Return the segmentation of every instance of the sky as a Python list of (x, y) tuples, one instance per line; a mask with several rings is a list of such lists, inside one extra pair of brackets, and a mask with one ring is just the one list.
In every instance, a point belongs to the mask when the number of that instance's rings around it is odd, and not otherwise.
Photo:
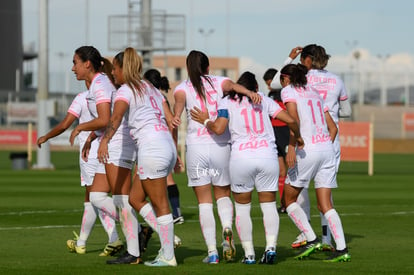
[[(186, 22), (185, 50), (168, 52), (174, 55), (185, 55), (192, 49), (198, 49), (210, 56), (228, 56), (240, 58), (240, 71), (250, 70), (258, 75), (258, 81), (268, 67), (274, 67), (279, 69), (293, 47), (315, 43), (323, 46), (331, 56), (328, 69), (334, 71), (360, 70), (377, 72), (381, 70), (404, 72), (414, 72), (414, 37), (412, 29), (414, 25), (414, 1), (398, 0), (391, 1), (379, 0), (300, 0), (293, 1), (278, 0), (152, 0), (152, 9), (165, 12), (172, 15), (184, 15)], [(140, 1), (118, 0), (49, 0), (49, 71), (70, 71), (73, 53), (76, 48), (86, 44), (95, 46), (104, 55), (113, 55), (118, 52), (108, 50), (108, 17), (114, 15), (127, 15), (129, 2), (137, 3)], [(23, 20), (23, 37), (24, 45), (38, 48), (39, 0), (22, 0)], [(353, 56), (354, 51), (360, 52), (360, 57), (357, 61)], [(209, 35), (200, 34), (200, 28)]]

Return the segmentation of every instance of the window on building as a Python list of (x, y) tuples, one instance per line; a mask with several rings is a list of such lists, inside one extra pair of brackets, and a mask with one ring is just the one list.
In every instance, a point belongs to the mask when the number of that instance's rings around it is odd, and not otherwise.
[(222, 69), (222, 76), (228, 77), (226, 76), (228, 76), (228, 70), (226, 69)]
[(177, 81), (181, 81), (182, 77), (182, 72), (181, 68), (175, 68), (175, 80)]

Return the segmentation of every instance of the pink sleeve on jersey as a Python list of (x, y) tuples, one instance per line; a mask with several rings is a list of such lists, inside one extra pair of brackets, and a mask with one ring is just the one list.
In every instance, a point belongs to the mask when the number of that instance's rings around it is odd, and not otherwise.
[(275, 118), (282, 110), (283, 112), (283, 109), (279, 109), (273, 113), (272, 118)]
[(127, 98), (121, 97), (116, 97), (114, 100), (114, 102), (121, 101), (126, 102), (129, 106), (129, 100)]
[(292, 98), (287, 98), (282, 101), (285, 103), (291, 102), (296, 103), (296, 99)]
[(349, 99), (348, 98), (348, 96), (346, 95), (344, 96), (343, 96), (339, 98), (341, 102), (342, 101)]
[(67, 112), (73, 115), (77, 118), (81, 117), (79, 116), (81, 115), (76, 112), (70, 109), (67, 111)]

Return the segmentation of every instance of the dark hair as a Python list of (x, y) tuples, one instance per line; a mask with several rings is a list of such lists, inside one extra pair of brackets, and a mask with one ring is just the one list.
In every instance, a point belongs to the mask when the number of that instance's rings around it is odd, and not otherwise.
[(280, 102), (282, 101), (281, 96), (281, 89), (273, 89), (269, 92), (268, 97), (272, 98), (272, 99), (277, 101)]
[(154, 85), (153, 86), (160, 90), (167, 92), (170, 88), (169, 81), (167, 77), (163, 76), (161, 76), (161, 74), (158, 70), (154, 69), (148, 69), (144, 74), (144, 78)]
[(296, 87), (302, 87), (306, 86), (307, 82), (307, 80), (306, 75), (308, 70), (307, 69), (304, 65), (300, 64), (289, 64), (282, 68), (281, 73), (281, 78), (284, 77), (289, 77), (290, 81), (290, 84)]
[(203, 85), (202, 78), (206, 79), (213, 89), (214, 88), (213, 84), (207, 75), (209, 66), (209, 60), (207, 56), (203, 52), (192, 50), (188, 55), (186, 60), (186, 64), (189, 78), (194, 88), (199, 96), (205, 100), (205, 94)]
[(303, 59), (307, 57), (309, 57), (313, 60), (316, 54), (316, 51), (318, 46), (315, 44), (309, 44), (303, 48), (301, 53), (300, 58)]
[(328, 55), (323, 47), (318, 45), (315, 51), (315, 55), (312, 64), (312, 68), (320, 70), (324, 69), (327, 66), (330, 55)]
[(274, 77), (278, 71), (277, 70), (273, 68), (270, 68), (264, 73), (263, 78), (264, 81), (273, 80)]
[(79, 56), (79, 57), (83, 62), (90, 61), (96, 73), (97, 72), (102, 72), (103, 62), (104, 61), (100, 53), (95, 47), (91, 46), (82, 46), (75, 50), (75, 54)]
[[(251, 91), (257, 92), (258, 84), (254, 74), (248, 71), (246, 71), (241, 75), (237, 81), (237, 85), (238, 84), (242, 86)], [(238, 93), (234, 91), (230, 91), (229, 96), (230, 98), (236, 100), (236, 96), (240, 103), (243, 99), (244, 95)], [(251, 100), (249, 97), (249, 102), (251, 102)]]
[(113, 85), (115, 85), (115, 81), (113, 76), (112, 73), (112, 69), (113, 67), (111, 62), (107, 59), (101, 56), (100, 52), (94, 47), (92, 46), (81, 46), (75, 50), (75, 53), (83, 62), (90, 61), (95, 72), (101, 72), (106, 74), (111, 81)]

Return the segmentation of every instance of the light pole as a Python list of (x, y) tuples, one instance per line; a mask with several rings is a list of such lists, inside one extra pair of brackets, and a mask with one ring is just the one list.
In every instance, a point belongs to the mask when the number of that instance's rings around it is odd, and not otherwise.
[(381, 65), (381, 79), (380, 98), (380, 106), (386, 106), (387, 104), (387, 90), (385, 78), (386, 74), (385, 73), (385, 65), (387, 60), (390, 56), (389, 54), (383, 55), (379, 54), (376, 56), (380, 59)]
[(213, 34), (215, 30), (214, 29), (210, 29), (206, 30), (202, 28), (198, 28), (200, 29), (198, 30), (200, 34), (204, 37), (204, 50), (207, 51), (207, 47), (208, 37), (212, 34)]

